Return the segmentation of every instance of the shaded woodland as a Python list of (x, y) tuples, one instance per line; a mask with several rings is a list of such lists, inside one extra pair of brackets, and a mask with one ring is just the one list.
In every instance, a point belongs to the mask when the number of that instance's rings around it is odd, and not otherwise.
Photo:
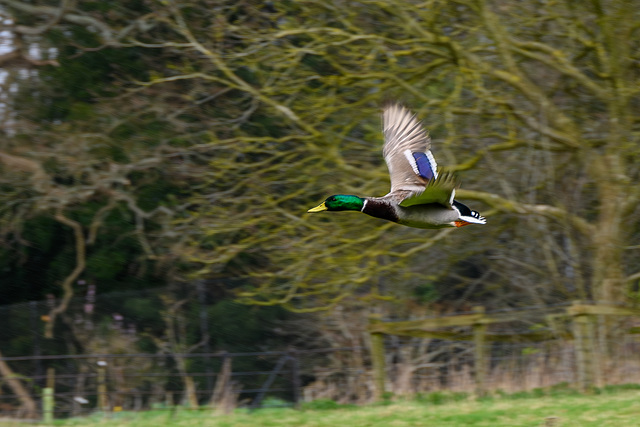
[[(499, 0), (363, 1), (138, 1), (128, 2), (0, 0), (0, 86), (0, 302), (10, 304), (36, 300), (50, 300), (46, 313), (39, 313), (43, 337), (75, 354), (90, 351), (64, 317), (72, 300), (127, 290), (166, 289), (153, 306), (173, 319), (197, 298), (213, 307), (241, 303), (243, 316), (220, 316), (220, 322), (258, 322), (259, 316), (274, 316), (288, 326), (281, 342), (251, 336), (259, 345), (284, 346), (321, 333), (323, 345), (363, 345), (362, 320), (370, 313), (401, 319), (468, 310), (478, 304), (490, 310), (588, 300), (613, 304), (636, 304), (639, 295), (640, 175), (640, 11), (632, 2), (620, 0), (507, 2)], [(381, 156), (380, 109), (386, 100), (399, 100), (417, 113), (431, 133), (433, 152), (444, 170), (456, 172), (463, 184), (456, 196), (487, 216), (487, 226), (433, 231), (412, 229), (355, 214), (305, 215), (328, 194), (385, 195), (389, 176)], [(129, 343), (131, 352), (143, 345), (156, 352), (165, 344), (200, 350), (208, 332), (195, 322), (163, 327)], [(142, 300), (127, 306), (142, 328), (148, 308)], [(0, 348), (4, 355), (20, 355), (24, 349), (14, 337)], [(230, 349), (211, 343), (210, 351)]]

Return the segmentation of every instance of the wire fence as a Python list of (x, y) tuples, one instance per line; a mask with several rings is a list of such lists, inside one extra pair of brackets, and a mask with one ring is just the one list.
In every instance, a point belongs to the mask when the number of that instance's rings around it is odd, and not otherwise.
[[(267, 406), (296, 406), (303, 402), (325, 399), (341, 403), (368, 403), (379, 397), (374, 357), (367, 329), (353, 323), (353, 335), (364, 337), (361, 345), (313, 348), (294, 346), (268, 351), (202, 351), (206, 346), (197, 343), (204, 329), (201, 305), (180, 304), (182, 311), (166, 309), (156, 324), (150, 307), (128, 312), (121, 301), (116, 317), (111, 310), (118, 305), (111, 300), (97, 302), (91, 314), (80, 304), (73, 304), (55, 340), (46, 340), (42, 334), (41, 306), (29, 304), (0, 307), (6, 327), (0, 330), (0, 360), (24, 388), (22, 394), (14, 387), (6, 373), (0, 377), (0, 413), (2, 417), (60, 417), (78, 416), (97, 411), (103, 412), (189, 409), (228, 412), (237, 407), (255, 409)], [(556, 316), (563, 306), (481, 314), (497, 321), (485, 331), (487, 339), (481, 342), (473, 339), (473, 326), (452, 326), (456, 316), (444, 316), (419, 320), (431, 324), (441, 319), (447, 327), (410, 336), (385, 332), (382, 342), (385, 390), (395, 395), (412, 396), (440, 392), (473, 394), (477, 387), (479, 345), (486, 356), (483, 384), (492, 393), (514, 393), (538, 388), (575, 387), (580, 382), (581, 344), (571, 334), (571, 321)], [(634, 329), (639, 324), (638, 317), (629, 315), (618, 320), (615, 342), (592, 342), (602, 349), (592, 363), (598, 385), (640, 383), (640, 340)], [(76, 350), (81, 348), (105, 350), (80, 354), (64, 354), (65, 345)], [(145, 341), (155, 337), (155, 352), (131, 352), (149, 345)], [(25, 398), (35, 402), (36, 413), (26, 413)], [(151, 295), (137, 296), (137, 302), (155, 298)], [(607, 323), (601, 319), (593, 322), (594, 329)], [(102, 306), (104, 317), (96, 316)], [(201, 333), (189, 336), (194, 328)], [(411, 322), (399, 322), (407, 327)]]
[[(42, 407), (42, 395), (45, 388), (54, 389), (55, 408), (53, 412), (56, 417), (77, 416), (98, 410), (103, 411), (162, 409), (171, 410), (178, 406), (190, 409), (202, 409), (215, 407), (225, 412), (239, 406), (255, 409), (267, 406), (295, 406), (303, 400), (305, 388), (318, 373), (349, 377), (355, 374), (348, 369), (337, 371), (330, 367), (330, 359), (365, 350), (361, 348), (329, 348), (324, 349), (297, 351), (292, 349), (285, 351), (159, 355), (155, 354), (97, 354), (79, 355), (4, 357), (2, 361), (10, 364), (15, 372), (32, 372), (34, 361), (43, 364), (44, 375), (19, 374), (19, 379), (27, 385), (28, 395)], [(20, 395), (4, 392), (0, 397), (0, 406), (3, 416), (20, 416)], [(211, 368), (204, 372), (192, 371), (179, 373), (171, 359), (183, 359), (194, 366), (207, 365)], [(232, 370), (234, 365), (242, 366), (247, 364), (263, 366), (263, 370), (241, 371)], [(196, 386), (190, 390), (189, 382)], [(323, 369), (321, 359), (326, 361)]]
[[(42, 362), (46, 373), (42, 375), (20, 374), (19, 378), (27, 387), (29, 395), (42, 410), (42, 395), (45, 388), (52, 388), (55, 405), (51, 411), (55, 417), (81, 416), (96, 411), (110, 412), (114, 411), (171, 410), (180, 407), (195, 410), (214, 409), (224, 412), (240, 407), (255, 409), (267, 406), (295, 406), (304, 401), (328, 399), (342, 403), (363, 403), (372, 401), (375, 395), (373, 373), (368, 359), (361, 368), (349, 367), (354, 354), (369, 351), (365, 348), (329, 348), (325, 349), (298, 351), (294, 350), (244, 353), (175, 354), (170, 358), (182, 358), (196, 366), (209, 363), (210, 370), (181, 372), (173, 368), (166, 355), (148, 354), (106, 354), (12, 357), (3, 358), (17, 372), (31, 372), (34, 362)], [(395, 395), (415, 395), (446, 391), (472, 394), (474, 390), (474, 374), (473, 343), (464, 341), (439, 341), (431, 346), (429, 359), (409, 359), (408, 354), (422, 351), (419, 344), (386, 344), (388, 390)], [(576, 383), (576, 352), (572, 342), (557, 340), (537, 343), (490, 344), (488, 350), (490, 354), (487, 387), (494, 392), (512, 393), (540, 388), (571, 386)], [(606, 384), (640, 383), (640, 342), (635, 335), (627, 335), (616, 359), (604, 367)], [(20, 396), (4, 392), (0, 397), (0, 408), (4, 417), (21, 417)], [(241, 371), (232, 368), (249, 362), (263, 366), (263, 370)]]

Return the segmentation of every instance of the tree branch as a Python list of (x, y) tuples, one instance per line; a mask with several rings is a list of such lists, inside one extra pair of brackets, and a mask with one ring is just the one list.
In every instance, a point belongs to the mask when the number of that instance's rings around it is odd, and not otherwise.
[(72, 228), (74, 232), (76, 248), (76, 265), (74, 269), (63, 281), (61, 285), (63, 293), (60, 303), (50, 311), (48, 321), (45, 328), (45, 337), (50, 339), (53, 338), (53, 333), (56, 317), (60, 314), (66, 311), (69, 303), (74, 294), (72, 284), (84, 270), (86, 262), (86, 249), (84, 235), (81, 224), (78, 222), (69, 218), (64, 215), (60, 207), (54, 216), (57, 221)]
[(237, 75), (220, 57), (217, 53), (208, 49), (197, 40), (190, 30), (178, 8), (174, 7), (174, 13), (178, 28), (180, 32), (192, 45), (197, 50), (207, 57), (225, 76), (242, 90), (252, 95), (273, 108), (303, 129), (311, 135), (320, 135), (319, 131), (304, 122), (289, 108), (265, 95)]
[(21, 172), (27, 172), (32, 174), (33, 187), (38, 191), (45, 193), (50, 189), (51, 183), (51, 179), (44, 169), (41, 164), (33, 160), (24, 157), (12, 155), (4, 152), (0, 152), (0, 162), (14, 170)]
[[(38, 6), (25, 3), (14, 0), (0, 0), (0, 4), (4, 4), (19, 11), (34, 15), (43, 15), (56, 22), (61, 19), (90, 28), (92, 27), (98, 29), (102, 36), (107, 40), (112, 40), (114, 31), (102, 21), (89, 16), (70, 13), (64, 13), (59, 7), (45, 6)], [(28, 31), (26, 27), (19, 26), (19, 32)]]
[[(590, 90), (595, 95), (602, 100), (608, 100), (611, 96), (605, 89), (597, 84), (596, 81), (586, 75), (577, 68), (569, 61), (561, 50), (555, 49), (543, 43), (531, 41), (525, 42), (518, 41), (509, 37), (509, 43), (513, 46), (512, 49), (516, 52), (529, 58), (534, 59), (551, 67), (562, 74), (566, 76), (574, 79)], [(545, 55), (534, 51), (544, 52)]]
[(16, 25), (14, 29), (17, 33), (29, 35), (38, 35), (42, 34), (50, 29), (58, 23), (66, 11), (68, 6), (69, 6), (70, 0), (61, 0), (60, 6), (57, 8), (51, 16), (51, 20), (43, 25), (36, 27), (29, 27), (21, 25)]
[(27, 389), (22, 383), (18, 377), (3, 359), (3, 355), (0, 351), (0, 374), (5, 380), (10, 389), (17, 395), (24, 409), (26, 418), (37, 418), (37, 405)]
[(70, 0), (62, 0), (60, 6), (56, 7), (39, 5), (34, 5), (14, 0), (0, 0), (0, 4), (4, 4), (19, 11), (33, 15), (42, 15), (49, 18), (49, 22), (39, 27), (33, 28), (19, 25), (15, 27), (15, 32), (23, 34), (36, 35), (41, 34), (57, 24), (61, 21), (65, 21), (74, 24), (80, 25), (89, 29), (96, 29), (107, 44), (114, 45), (127, 36), (135, 29), (146, 31), (154, 26), (147, 23), (147, 16), (133, 20), (131, 24), (119, 30), (114, 29), (103, 21), (87, 15), (76, 13), (67, 12)]
[(483, 202), (499, 211), (520, 214), (530, 214), (541, 215), (559, 221), (568, 222), (583, 234), (589, 236), (595, 231), (595, 227), (584, 219), (561, 208), (542, 204), (531, 204), (521, 203), (517, 201), (506, 199), (494, 194), (485, 192), (470, 190), (460, 189), (455, 192), (460, 198), (478, 200)]

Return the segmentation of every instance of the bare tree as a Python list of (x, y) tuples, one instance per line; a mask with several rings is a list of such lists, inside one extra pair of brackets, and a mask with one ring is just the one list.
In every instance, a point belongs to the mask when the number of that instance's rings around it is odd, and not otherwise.
[[(160, 52), (148, 76), (103, 105), (104, 111), (119, 111), (122, 123), (140, 125), (161, 122), (169, 129), (154, 155), (132, 163), (134, 168), (169, 158), (173, 166), (182, 165), (184, 182), (199, 187), (186, 214), (164, 231), (173, 238), (171, 249), (192, 265), (190, 277), (239, 277), (244, 281), (238, 297), (253, 304), (281, 304), (298, 311), (325, 309), (353, 296), (371, 301), (406, 297), (409, 289), (427, 284), (450, 283), (450, 299), (489, 298), (511, 304), (581, 298), (618, 303), (626, 301), (639, 274), (626, 255), (635, 248), (637, 216), (637, 117), (632, 113), (638, 102), (637, 12), (627, 1), (596, 1), (577, 7), (572, 1), (516, 3), (477, 0), (410, 2), (360, 1), (345, 7), (341, 1), (310, 1), (289, 5), (211, 1), (157, 4), (150, 13), (120, 15), (121, 32), (109, 17), (81, 11), (81, 4), (71, 10), (1, 0), (8, 7), (61, 24), (90, 25), (105, 46)], [(380, 156), (379, 105), (387, 98), (400, 99), (416, 110), (431, 130), (436, 156), (447, 169), (460, 172), (465, 184), (458, 197), (484, 202), (491, 222), (484, 230), (419, 232), (350, 215), (308, 219), (302, 214), (307, 206), (330, 192), (385, 194), (387, 174)], [(136, 208), (134, 195), (112, 188), (110, 193), (144, 219), (148, 214)]]

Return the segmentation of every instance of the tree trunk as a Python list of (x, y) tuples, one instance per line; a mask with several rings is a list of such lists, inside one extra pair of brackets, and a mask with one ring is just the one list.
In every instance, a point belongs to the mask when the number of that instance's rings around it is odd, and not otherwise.
[(37, 418), (37, 408), (34, 400), (17, 376), (5, 361), (1, 359), (3, 357), (1, 351), (0, 354), (0, 375), (5, 378), (7, 384), (18, 397), (22, 405), (22, 408), (25, 418)]
[(229, 414), (233, 408), (231, 404), (232, 400), (230, 394), (232, 393), (231, 378), (232, 369), (231, 371), (232, 358), (228, 356), (224, 356), (223, 359), (222, 366), (216, 380), (215, 388), (211, 400), (211, 405), (219, 412), (225, 414)]
[(190, 409), (198, 409), (198, 403), (195, 383), (192, 377), (188, 375), (187, 367), (186, 362), (184, 357), (174, 354), (174, 358), (176, 361), (177, 368), (181, 375), (185, 389), (185, 403), (188, 403)]
[[(600, 206), (598, 219), (592, 242), (594, 246), (592, 296), (597, 303), (612, 304), (623, 304), (627, 302), (627, 293), (625, 287), (623, 259), (623, 252), (625, 244), (625, 239), (623, 227), (625, 216), (625, 187), (624, 172), (620, 156), (616, 154), (608, 154), (599, 157), (593, 163), (593, 171), (597, 179)], [(600, 361), (611, 360), (617, 352), (616, 345), (622, 341), (622, 331), (618, 326), (618, 320), (610, 316), (597, 316), (597, 344), (593, 347), (594, 356)]]
[(598, 179), (600, 207), (597, 228), (593, 237), (594, 251), (593, 274), (593, 297), (596, 301), (604, 303), (624, 303), (626, 299), (626, 293), (624, 287), (623, 258), (624, 237), (622, 228), (624, 212), (624, 185), (620, 177), (623, 173), (619, 155), (605, 155), (594, 161), (593, 169)]

